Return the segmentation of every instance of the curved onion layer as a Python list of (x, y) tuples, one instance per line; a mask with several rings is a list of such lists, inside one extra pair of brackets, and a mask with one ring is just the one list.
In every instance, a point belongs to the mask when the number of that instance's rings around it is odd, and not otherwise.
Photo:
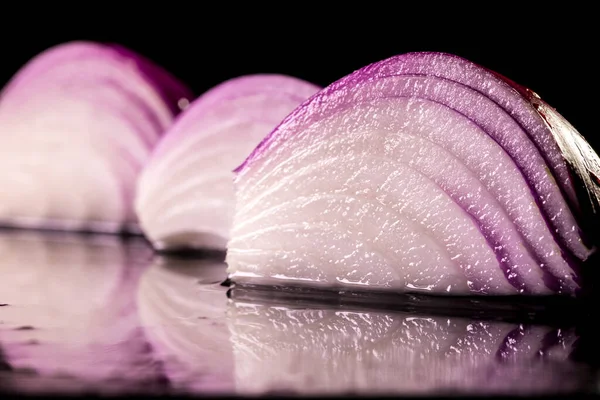
[(35, 57), (21, 69), (3, 89), (0, 99), (0, 187), (0, 225), (58, 229), (102, 231), (139, 231), (133, 208), (134, 189), (139, 171), (163, 133), (171, 124), (178, 111), (178, 101), (192, 97), (187, 88), (159, 66), (123, 47), (86, 42), (70, 42), (49, 49)]
[(141, 279), (137, 295), (138, 309), (142, 325), (157, 357), (161, 362), (163, 370), (169, 381), (171, 389), (176, 392), (193, 393), (216, 393), (231, 394), (234, 388), (233, 373), (234, 369), (232, 348), (228, 328), (225, 320), (227, 300), (225, 293), (227, 288), (219, 285), (226, 277), (224, 262), (209, 259), (197, 260), (170, 258), (157, 258)]
[[(459, 57), (442, 53), (408, 53), (372, 64), (337, 81), (296, 109), (259, 145), (239, 168), (235, 183), (237, 205), (227, 259), (232, 280), (239, 282), (258, 279), (265, 283), (308, 284), (330, 287), (358, 287), (457, 294), (577, 294), (580, 288), (578, 266), (596, 249), (587, 243), (578, 222), (591, 199), (579, 199), (570, 173), (573, 163), (562, 156), (566, 146), (557, 144), (557, 137), (578, 137), (577, 144), (586, 143), (576, 131), (548, 123), (529, 97), (495, 73)], [(589, 172), (599, 165), (598, 157), (588, 146), (586, 157)]]
[(282, 392), (305, 395), (376, 394), (420, 394), (461, 393), (526, 395), (531, 394), (575, 392), (586, 389), (591, 370), (568, 360), (578, 338), (573, 329), (557, 329), (545, 326), (395, 312), (340, 308), (291, 306), (259, 303), (250, 300), (236, 301), (235, 297), (229, 308), (229, 320), (235, 357), (236, 388), (242, 393), (253, 395)]
[(287, 115), (300, 104), (319, 89), (313, 84), (291, 77), (280, 75), (249, 75), (229, 80), (215, 87), (193, 102), (178, 119), (157, 147), (139, 180), (135, 207), (143, 231), (157, 249), (161, 250), (187, 248), (217, 248), (224, 249), (228, 238), (234, 206), (233, 170), (270, 131)]
[(61, 391), (69, 391), (69, 387), (97, 390), (103, 393), (124, 388), (130, 390), (138, 385), (158, 386), (163, 378), (160, 366), (154, 363), (141, 329), (135, 303), (135, 288), (152, 252), (142, 240), (124, 242), (112, 237), (96, 237), (45, 235), (29, 232), (0, 234), (0, 277), (0, 321), (0, 345), (7, 363), (15, 371), (31, 371), (36, 380), (22, 390), (33, 390), (46, 393), (52, 388), (53, 377), (59, 380)]

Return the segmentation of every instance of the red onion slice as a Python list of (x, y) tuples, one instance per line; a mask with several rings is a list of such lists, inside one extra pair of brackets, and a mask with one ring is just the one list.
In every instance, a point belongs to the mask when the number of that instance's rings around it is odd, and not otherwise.
[[(134, 192), (138, 174), (158, 140), (175, 116), (178, 101), (184, 97), (190, 98), (189, 90), (163, 69), (129, 50), (88, 42), (73, 42), (54, 47), (36, 56), (18, 72), (4, 89), (0, 101), (1, 157), (6, 165), (0, 177), (6, 192), (0, 200), (0, 223), (4, 225), (41, 228), (139, 233), (133, 206)], [(20, 200), (8, 192), (25, 194)], [(35, 197), (25, 195), (28, 192), (41, 194)], [(44, 186), (44, 190), (38, 190), (35, 185)]]
[[(355, 254), (372, 241), (388, 236), (384, 242), (401, 243), (404, 237), (387, 229), (393, 220), (376, 220), (379, 228), (366, 232), (340, 215), (337, 223), (329, 217), (333, 206), (313, 201), (334, 194), (377, 204), (387, 200), (401, 208), (405, 200), (395, 193), (417, 184), (408, 179), (397, 188), (380, 186), (394, 171), (365, 161), (383, 158), (405, 170), (402, 163), (424, 174), (439, 186), (464, 212), (460, 218), (469, 223), (474, 219), (481, 235), (497, 257), (493, 268), (484, 257), (461, 263), (470, 285), (469, 293), (510, 294), (513, 290), (497, 285), (482, 288), (483, 276), (493, 279), (499, 269), (520, 293), (539, 294), (550, 293), (575, 294), (580, 288), (577, 258), (584, 261), (594, 249), (585, 247), (578, 225), (545, 161), (556, 145), (548, 129), (542, 134), (539, 126), (525, 119), (526, 109), (538, 113), (513, 87), (494, 77), (485, 82), (478, 80), (489, 71), (478, 72), (465, 60), (457, 63), (454, 56), (439, 56), (447, 64), (448, 72), (439, 67), (428, 76), (421, 65), (408, 56), (394, 58), (396, 74), (382, 72), (391, 61), (385, 60), (379, 65), (366, 67), (334, 83), (311, 98), (291, 114), (263, 141), (237, 170), (236, 187), (237, 207), (228, 255), (229, 268), (234, 281), (292, 282), (305, 275), (305, 270), (324, 271), (318, 285), (343, 286), (349, 283), (346, 270), (324, 250), (329, 245), (362, 276), (371, 276), (371, 287), (414, 290), (412, 282), (401, 280), (419, 273), (420, 268), (409, 263), (398, 263), (393, 254), (402, 250), (402, 244), (393, 244), (381, 253), (397, 274), (382, 274)], [(328, 234), (298, 232), (298, 243), (293, 235), (279, 236), (288, 227), (283, 223), (293, 215), (306, 219), (303, 230), (333, 231)], [(466, 255), (449, 230), (437, 229), (436, 240), (452, 254)], [(432, 208), (427, 202), (438, 193), (433, 189), (409, 201), (411, 209), (425, 208), (433, 216), (442, 212), (441, 205)], [(366, 169), (373, 174), (355, 182), (353, 173)], [(340, 234), (346, 238), (344, 245), (338, 245), (330, 236)], [(481, 93), (485, 89), (504, 93), (488, 97)], [(408, 220), (423, 223), (415, 213)], [(481, 271), (478, 279), (472, 280), (472, 271)], [(441, 164), (445, 162), (454, 162), (454, 169)], [(500, 102), (512, 98), (517, 98), (509, 105)], [(464, 76), (454, 70), (466, 67)], [(304, 284), (318, 284), (305, 277)], [(556, 174), (560, 174), (561, 166), (555, 163)], [(422, 54), (415, 54), (415, 60), (421, 60)]]
[[(410, 165), (429, 176), (474, 218), (494, 249), (509, 281), (514, 282), (519, 289), (527, 291), (523, 286), (521, 275), (535, 275), (539, 264), (546, 266), (542, 269), (547, 272), (547, 284), (556, 286), (556, 280), (567, 286), (578, 287), (570, 279), (571, 268), (560, 255), (561, 251), (539, 212), (531, 212), (527, 206), (536, 200), (529, 194), (529, 187), (512, 161), (497, 144), (475, 125), (443, 106), (424, 100), (412, 100), (408, 98), (397, 98), (368, 103), (359, 103), (311, 125), (302, 132), (304, 150), (298, 157), (288, 158), (265, 174), (248, 191), (252, 201), (244, 201), (238, 208), (240, 213), (248, 212), (255, 213), (281, 199), (272, 195), (283, 187), (296, 185), (286, 174), (291, 165), (317, 163), (318, 167), (323, 164), (318, 149), (327, 148), (328, 153), (371, 153), (375, 150), (390, 160)], [(338, 132), (336, 139), (330, 134), (320, 134), (316, 132)], [(537, 276), (531, 283), (535, 285), (543, 284)], [(418, 120), (410, 120), (412, 115), (420, 115)], [(420, 127), (421, 121), (427, 121), (427, 127)], [(272, 179), (280, 179), (276, 185), (271, 184)], [(295, 197), (297, 193), (287, 192), (287, 196)], [(345, 130), (341, 131), (336, 127), (344, 125)], [(394, 137), (387, 137), (385, 133), (393, 133)], [(454, 126), (448, 125), (452, 118)], [(420, 145), (412, 144), (416, 139)], [(376, 111), (377, 117), (371, 117)], [(329, 174), (323, 174), (325, 180)]]
[(295, 78), (278, 75), (254, 75), (233, 79), (217, 86), (203, 95), (189, 106), (157, 146), (139, 179), (136, 200), (136, 211), (146, 235), (158, 250), (169, 250), (187, 248), (225, 248), (229, 233), (234, 205), (233, 175), (232, 171), (260, 140), (288, 114), (310, 95), (319, 90), (316, 86)]

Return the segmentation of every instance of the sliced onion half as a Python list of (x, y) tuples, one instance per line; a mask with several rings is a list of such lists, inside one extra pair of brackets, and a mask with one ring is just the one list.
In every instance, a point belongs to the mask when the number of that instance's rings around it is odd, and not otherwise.
[(0, 104), (0, 224), (10, 226), (112, 232), (139, 232), (133, 206), (134, 190), (138, 174), (154, 147), (177, 114), (179, 100), (192, 98), (190, 91), (180, 82), (160, 67), (130, 50), (117, 46), (86, 42), (70, 42), (49, 49), (35, 57), (24, 66), (3, 89)]
[(157, 249), (162, 250), (209, 248), (224, 249), (228, 238), (234, 207), (233, 170), (270, 131), (287, 115), (301, 103), (320, 89), (314, 85), (296, 78), (280, 75), (249, 75), (229, 80), (215, 87), (190, 104), (160, 142), (142, 173), (137, 188), (136, 209), (143, 231)]
[[(536, 96), (490, 70), (453, 55), (441, 53), (408, 53), (372, 64), (329, 85), (285, 118), (236, 170), (236, 209), (227, 259), (232, 281), (274, 284), (303, 284), (333, 288), (358, 288), (426, 292), (438, 294), (557, 294), (575, 295), (581, 290), (580, 267), (595, 250), (581, 223), (597, 203), (598, 189), (591, 183), (600, 170), (599, 157), (584, 140), (552, 107), (543, 115)], [(577, 185), (583, 176), (587, 195), (582, 197)]]

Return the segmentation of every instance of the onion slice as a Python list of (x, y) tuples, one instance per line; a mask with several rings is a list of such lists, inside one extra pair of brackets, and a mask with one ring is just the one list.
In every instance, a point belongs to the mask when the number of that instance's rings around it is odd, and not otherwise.
[[(562, 145), (557, 143), (557, 131), (567, 129), (554, 122), (551, 130), (530, 98), (493, 72), (461, 58), (444, 53), (410, 53), (378, 62), (355, 72), (323, 89), (285, 118), (236, 170), (236, 209), (227, 259), (232, 281), (315, 285), (331, 288), (345, 287), (458, 294), (577, 294), (581, 288), (580, 265), (595, 251), (579, 222), (591, 199), (578, 197)], [(588, 172), (598, 170), (598, 157), (581, 136), (569, 131), (583, 150), (572, 152), (585, 160)]]
[(193, 98), (188, 88), (163, 69), (142, 56), (121, 47), (90, 42), (69, 42), (46, 50), (35, 57), (19, 70), (3, 90), (0, 99), (0, 224), (6, 226), (111, 232), (140, 233), (133, 207), (135, 187), (138, 175), (153, 149), (178, 112), (178, 100)]
[(138, 183), (135, 208), (144, 232), (157, 250), (171, 250), (209, 248), (224, 249), (228, 238), (234, 206), (233, 170), (267, 134), (290, 112), (319, 89), (314, 85), (296, 78), (282, 75), (251, 75), (231, 79), (211, 89), (187, 107), (153, 152), (151, 159), (145, 166)]

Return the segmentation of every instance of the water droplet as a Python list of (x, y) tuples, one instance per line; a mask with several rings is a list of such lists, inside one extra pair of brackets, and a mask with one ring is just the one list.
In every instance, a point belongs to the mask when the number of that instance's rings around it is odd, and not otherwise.
[(189, 106), (190, 102), (189, 100), (185, 98), (182, 98), (178, 100), (177, 104), (180, 110), (182, 111), (186, 109)]

